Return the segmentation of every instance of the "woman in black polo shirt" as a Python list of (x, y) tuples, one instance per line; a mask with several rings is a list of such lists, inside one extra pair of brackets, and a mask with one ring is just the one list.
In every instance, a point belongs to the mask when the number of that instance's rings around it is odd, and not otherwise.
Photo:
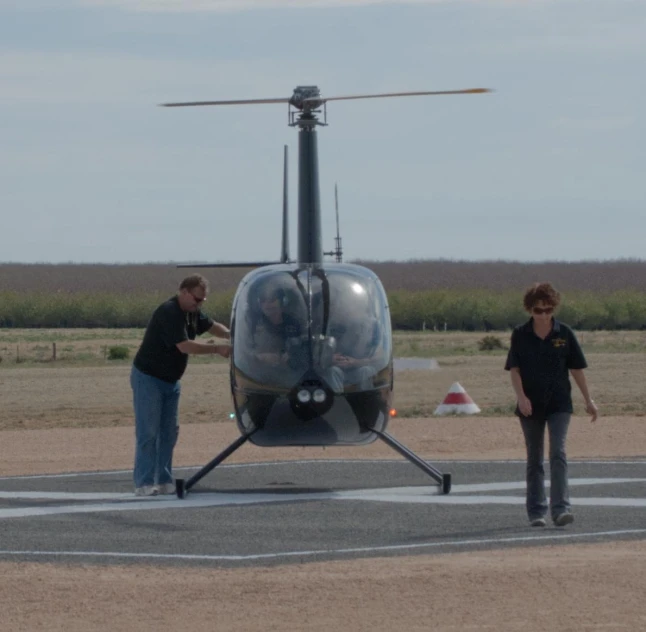
[(570, 417), (573, 411), (568, 370), (584, 397), (586, 411), (595, 422), (598, 413), (597, 408), (589, 393), (584, 373), (587, 363), (574, 333), (568, 326), (554, 318), (553, 314), (560, 302), (560, 294), (548, 283), (536, 283), (526, 291), (523, 300), (524, 307), (532, 316), (528, 322), (515, 328), (511, 337), (511, 344), (505, 367), (511, 373), (511, 383), (517, 398), (516, 414), (520, 419), (527, 451), (526, 492), (526, 506), (531, 526), (545, 526), (548, 509), (544, 484), (544, 434), (547, 425), (550, 442), (549, 457), (551, 482), (549, 507), (554, 525), (562, 526), (572, 523), (574, 518), (570, 508), (565, 445)]

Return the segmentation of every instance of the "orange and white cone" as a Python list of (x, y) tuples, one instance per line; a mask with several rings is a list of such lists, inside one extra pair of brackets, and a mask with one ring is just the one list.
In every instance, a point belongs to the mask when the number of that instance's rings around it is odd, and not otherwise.
[(434, 415), (459, 414), (475, 414), (481, 412), (480, 408), (476, 405), (461, 385), (455, 381), (451, 386), (446, 396), (441, 404), (434, 411)]

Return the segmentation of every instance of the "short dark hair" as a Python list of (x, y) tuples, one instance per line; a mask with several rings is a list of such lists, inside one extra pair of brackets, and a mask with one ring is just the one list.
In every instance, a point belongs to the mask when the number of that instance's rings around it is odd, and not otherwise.
[(205, 292), (208, 291), (208, 282), (205, 277), (199, 274), (193, 274), (183, 279), (180, 284), (179, 287), (180, 290), (184, 289), (188, 290), (192, 290), (198, 287), (202, 288)]
[(560, 303), (560, 294), (550, 283), (544, 282), (537, 282), (528, 288), (525, 293), (523, 299), (523, 303), (524, 307), (527, 311), (531, 311), (536, 304), (541, 301), (555, 309)]

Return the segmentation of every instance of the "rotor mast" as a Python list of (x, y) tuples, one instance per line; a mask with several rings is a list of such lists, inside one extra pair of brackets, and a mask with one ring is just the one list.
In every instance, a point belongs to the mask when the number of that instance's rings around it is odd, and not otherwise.
[[(297, 263), (302, 264), (319, 264), (323, 262), (321, 226), (321, 211), (319, 177), (317, 125), (325, 125), (325, 103), (320, 97), (320, 89), (315, 86), (298, 86), (290, 99), (289, 126), (299, 127), (299, 182), (298, 205), (298, 242)], [(321, 106), (323, 106), (323, 122), (317, 117), (321, 112)]]

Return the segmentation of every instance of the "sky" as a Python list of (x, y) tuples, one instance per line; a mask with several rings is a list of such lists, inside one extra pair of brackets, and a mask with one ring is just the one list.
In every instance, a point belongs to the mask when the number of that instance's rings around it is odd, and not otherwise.
[(318, 127), (319, 167), (324, 249), (335, 246), (334, 187), (338, 186), (341, 235), (346, 259), (375, 261), (420, 259), (554, 261), (645, 259), (646, 189), (643, 183), (646, 164), (646, 0), (0, 0), (0, 262), (51, 263), (113, 263), (272, 260), (280, 255), (283, 145), (289, 145), (291, 250), (296, 256), (298, 131), (288, 126), (285, 104), (190, 108), (160, 108), (163, 102), (290, 97), (297, 85), (317, 85), (323, 96), (487, 87), (489, 94), (328, 102), (326, 127)]

